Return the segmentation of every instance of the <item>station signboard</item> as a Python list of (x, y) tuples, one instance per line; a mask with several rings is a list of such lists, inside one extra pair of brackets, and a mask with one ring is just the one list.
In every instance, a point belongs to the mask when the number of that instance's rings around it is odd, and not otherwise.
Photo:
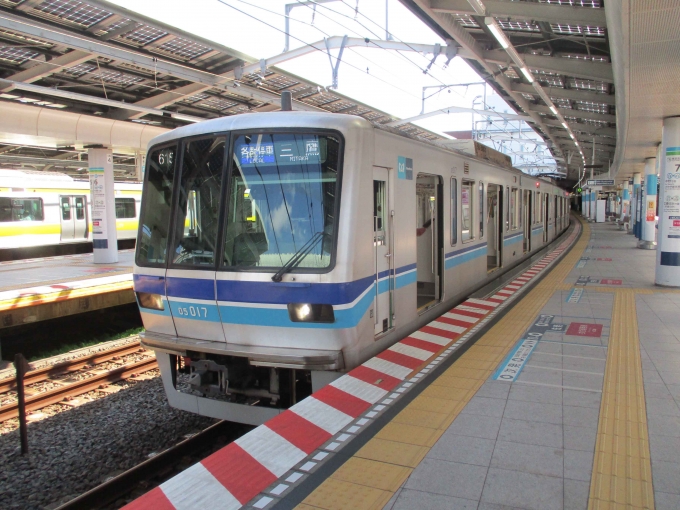
[(589, 179), (591, 180), (587, 180), (587, 185), (588, 187), (597, 186), (614, 186), (616, 182), (612, 179)]

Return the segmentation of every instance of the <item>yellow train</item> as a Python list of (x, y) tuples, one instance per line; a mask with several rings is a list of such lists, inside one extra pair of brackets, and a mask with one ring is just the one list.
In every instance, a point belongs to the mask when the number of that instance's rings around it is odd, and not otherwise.
[[(0, 169), (0, 249), (59, 245), (92, 241), (92, 232), (90, 194), (90, 185), (88, 179), (78, 180), (62, 173), (19, 170), (10, 170)], [(118, 240), (131, 240), (136, 239), (142, 190), (141, 183), (115, 183), (116, 228)]]

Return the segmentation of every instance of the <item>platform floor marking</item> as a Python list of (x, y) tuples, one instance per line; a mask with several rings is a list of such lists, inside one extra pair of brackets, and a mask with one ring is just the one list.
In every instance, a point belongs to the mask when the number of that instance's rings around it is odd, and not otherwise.
[(616, 508), (654, 508), (654, 499), (647, 420), (638, 332), (635, 293), (632, 289), (621, 289), (615, 291), (612, 319), (598, 427), (593, 472), (590, 488), (589, 510)]
[[(503, 317), (427, 388), (410, 403), (360, 450), (313, 491), (297, 508), (334, 510), (343, 508), (374, 509), (382, 508), (393, 494), (384, 484), (367, 487), (372, 475), (364, 472), (364, 465), (373, 469), (376, 463), (386, 469), (391, 469), (396, 465), (407, 471), (404, 482), (414, 468), (412, 455), (400, 455), (402, 448), (420, 447), (418, 454), (424, 456), (448, 428), (465, 406), (538, 316), (546, 302), (570, 272), (574, 264), (580, 257), (590, 237), (587, 225), (582, 225), (583, 233), (572, 249), (522, 300), (522, 304), (512, 309)], [(342, 473), (348, 464), (353, 468), (351, 484)], [(365, 458), (370, 455), (375, 464), (365, 465), (354, 461)]]

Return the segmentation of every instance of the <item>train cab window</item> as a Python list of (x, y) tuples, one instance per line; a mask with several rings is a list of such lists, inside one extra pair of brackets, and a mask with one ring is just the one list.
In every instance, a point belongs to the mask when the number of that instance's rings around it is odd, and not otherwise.
[(466, 242), (474, 238), (473, 225), (473, 207), (474, 185), (474, 181), (463, 180), (461, 187), (461, 224), (462, 242)]
[(0, 222), (21, 221), (44, 221), (43, 204), (42, 198), (18, 198), (0, 197)]
[(520, 211), (519, 196), (519, 192), (518, 188), (513, 187), (510, 196), (510, 219), (511, 229), (513, 230), (517, 229), (519, 225)]
[(185, 142), (179, 184), (179, 199), (176, 210), (173, 255), (173, 264), (197, 266), (214, 266), (218, 230), (219, 210), (226, 139), (222, 137), (211, 137)]
[(485, 220), (484, 211), (484, 202), (485, 204), (484, 195), (484, 183), (480, 181), (479, 186), (479, 237), (482, 238), (484, 234), (484, 218)]
[(277, 270), (278, 278), (284, 272), (303, 270), (307, 272), (324, 270), (331, 266), (339, 203), (336, 199), (339, 188), (340, 140), (332, 136), (302, 133), (278, 133), (274, 134), (244, 134), (236, 137), (233, 146), (224, 241), (223, 266), (239, 270), (267, 267)]
[(115, 203), (116, 218), (121, 219), (136, 218), (136, 204), (134, 198), (116, 198)]
[(144, 186), (142, 206), (140, 217), (141, 227), (139, 237), (137, 253), (137, 264), (141, 266), (156, 265), (165, 265), (166, 261), (173, 190), (173, 180), (176, 157), (176, 145), (152, 150), (147, 158), (146, 179)]
[(61, 208), (62, 220), (70, 220), (71, 216), (70, 197), (61, 197)]
[(458, 194), (457, 185), (457, 179), (452, 177), (451, 182), (451, 201), (450, 205), (451, 209), (451, 245), (453, 246), (457, 244), (458, 215), (457, 208), (457, 198)]

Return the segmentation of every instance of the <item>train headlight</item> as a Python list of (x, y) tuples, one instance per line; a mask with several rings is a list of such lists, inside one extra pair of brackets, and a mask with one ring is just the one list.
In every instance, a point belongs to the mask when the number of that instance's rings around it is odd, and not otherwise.
[(292, 303), (288, 305), (289, 318), (294, 322), (330, 323), (335, 322), (334, 314), (332, 305), (322, 304), (296, 303)]
[(136, 293), (140, 307), (145, 308), (157, 310), (164, 310), (164, 306), (161, 295), (157, 294), (141, 292)]

